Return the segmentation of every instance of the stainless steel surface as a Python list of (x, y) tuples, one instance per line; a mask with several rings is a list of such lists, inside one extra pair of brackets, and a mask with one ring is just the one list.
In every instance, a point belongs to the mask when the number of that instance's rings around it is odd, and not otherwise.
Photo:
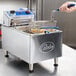
[[(4, 29), (3, 29), (3, 34), (2, 37), (4, 37), (2, 38), (2, 44), (3, 45), (2, 48), (4, 48), (6, 50), (15, 55), (18, 55), (18, 57), (26, 61), (29, 62), (30, 36), (28, 34), (25, 35), (25, 33), (17, 30), (10, 27), (4, 27)], [(9, 31), (9, 34), (8, 34), (8, 31)], [(6, 37), (5, 35), (7, 35)], [(14, 39), (12, 40), (12, 38)], [(17, 37), (15, 38), (15, 37)], [(14, 36), (14, 37), (13, 37)], [(23, 54), (22, 54), (23, 53)]]
[[(22, 60), (27, 61), (25, 62), (29, 63), (29, 70), (31, 70), (32, 72), (33, 68), (33, 64), (46, 60), (51, 59), (57, 58), (62, 56), (62, 31), (55, 29), (39, 29), (43, 26), (56, 27), (56, 22), (50, 20), (48, 21), (36, 21), (32, 20), (34, 16), (33, 13), (31, 13), (28, 15), (24, 12), (28, 11), (23, 9), (25, 11), (18, 10), (20, 11), (15, 11), (13, 15), (12, 15), (10, 11), (7, 11), (4, 13), (5, 19), (4, 18), (5, 23), (2, 27), (2, 48), (12, 54), (16, 56)], [(29, 17), (32, 21), (26, 26), (26, 25), (17, 26), (17, 21), (20, 25), (19, 21), (20, 23), (22, 18), (22, 21), (25, 21), (22, 23), (27, 23), (25, 22), (26, 18), (28, 21)], [(12, 23), (16, 23), (15, 26), (16, 27), (11, 26), (10, 22), (11, 23), (12, 22)], [(46, 30), (41, 32), (42, 31), (39, 30)], [(13, 18), (13, 22), (12, 20)], [(33, 15), (30, 15), (31, 14)], [(7, 55), (6, 56), (7, 58)]]
[(28, 0), (28, 8), (31, 9), (31, 0)]
[[(20, 58), (25, 61), (29, 63), (37, 63), (37, 62), (45, 60), (56, 57), (60, 57), (62, 55), (61, 48), (61, 42), (62, 44), (61, 39), (61, 34), (60, 30), (59, 32), (56, 32), (48, 34), (32, 34), (30, 35), (29, 33), (23, 32), (14, 28), (10, 27), (2, 26), (2, 33), (3, 31), (2, 40), (2, 45), (3, 49), (7, 50), (8, 51), (14, 55), (18, 56)], [(49, 47), (50, 48), (44, 46), (48, 44), (50, 44)], [(46, 51), (48, 49), (51, 49), (51, 52), (50, 50)], [(50, 47), (53, 46), (53, 49)]]
[(17, 29), (12, 27), (2, 26), (2, 34), (3, 32), (2, 39), (2, 48), (14, 55), (27, 62), (28, 64), (29, 62), (29, 70), (33, 70), (33, 65), (34, 63), (38, 63), (38, 62), (53, 58), (59, 57), (62, 56), (61, 45), (62, 44), (61, 39), (61, 33), (60, 31), (49, 33), (51, 34), (44, 34), (46, 33), (40, 34), (30, 34), (26, 32), (23, 32), (23, 30), (21, 31)]
[(32, 10), (34, 2), (34, 0), (27, 0), (27, 9), (28, 7), (31, 11)]
[(10, 58), (7, 59), (7, 63), (5, 60), (6, 60), (4, 56), (4, 52), (1, 48), (0, 51), (0, 76), (76, 76), (76, 66), (75, 68), (76, 62), (76, 50), (74, 50), (71, 48), (65, 45), (61, 46), (64, 48), (62, 48), (63, 56), (59, 58), (59, 64), (58, 69), (56, 69), (52, 66), (51, 65), (53, 64), (53, 60), (52, 59), (45, 61), (35, 64), (34, 65), (34, 72), (33, 73), (29, 73), (28, 70), (29, 70), (28, 66), (30, 66), (28, 64), (22, 61), (18, 60), (17, 59), (17, 58), (11, 55), (10, 54)]
[(54, 58), (54, 64), (58, 64), (58, 58)]
[(29, 70), (31, 71), (35, 70), (33, 68), (33, 64), (29, 64)]
[(40, 18), (39, 14), (40, 12), (40, 7), (39, 9), (40, 4), (40, 0), (36, 0), (36, 19), (39, 20)]

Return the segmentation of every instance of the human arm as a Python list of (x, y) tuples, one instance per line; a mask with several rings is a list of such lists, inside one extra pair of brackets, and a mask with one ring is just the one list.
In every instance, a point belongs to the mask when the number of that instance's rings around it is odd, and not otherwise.
[[(60, 6), (59, 10), (62, 12), (66, 12), (69, 13), (75, 11), (76, 11), (76, 2), (70, 1), (68, 2), (66, 2)], [(67, 7), (72, 4), (73, 4), (75, 6)]]

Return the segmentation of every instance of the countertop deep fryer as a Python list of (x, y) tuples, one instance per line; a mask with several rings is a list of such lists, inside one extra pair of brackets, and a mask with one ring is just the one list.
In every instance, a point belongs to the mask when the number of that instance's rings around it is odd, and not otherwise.
[[(26, 16), (23, 12), (25, 11), (26, 12), (25, 10), (21, 11), (23, 10), (20, 11), (11, 11), (10, 14), (12, 13), (14, 15), (9, 15), (9, 12), (5, 12), (4, 15), (4, 25), (2, 27), (2, 46), (5, 51), (6, 51), (6, 55), (4, 56), (8, 57), (9, 56), (8, 54), (10, 53), (18, 57), (23, 60), (29, 64), (29, 70), (32, 71), (33, 71), (33, 64), (36, 63), (40, 62), (41, 61), (47, 60), (53, 58), (54, 58), (54, 66), (57, 66), (58, 65), (57, 60), (57, 58), (62, 56), (62, 31), (61, 31), (57, 29), (55, 21), (47, 20), (49, 21), (34, 21), (34, 17), (33, 13), (32, 13), (29, 11), (28, 10)], [(17, 12), (22, 12), (20, 13)]]

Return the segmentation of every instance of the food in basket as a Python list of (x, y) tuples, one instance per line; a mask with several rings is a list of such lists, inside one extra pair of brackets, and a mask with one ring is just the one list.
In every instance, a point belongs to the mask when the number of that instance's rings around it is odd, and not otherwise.
[(36, 33), (44, 33), (45, 29), (31, 29), (31, 32)]
[(55, 29), (31, 29), (31, 32), (34, 33), (45, 33), (45, 31), (51, 32), (55, 32), (57, 30)]

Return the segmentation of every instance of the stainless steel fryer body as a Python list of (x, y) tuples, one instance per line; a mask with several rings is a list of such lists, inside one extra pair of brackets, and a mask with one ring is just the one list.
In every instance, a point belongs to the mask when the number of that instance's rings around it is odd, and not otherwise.
[(32, 34), (32, 35), (18, 30), (12, 27), (10, 27), (2, 26), (2, 48), (6, 50), (12, 54), (27, 62), (28, 63), (32, 64), (33, 63), (38, 63), (38, 62), (52, 58), (54, 58), (62, 56), (62, 49), (61, 51), (62, 45), (62, 40), (61, 35), (62, 37), (62, 32), (58, 32), (47, 34), (35, 34), (37, 35)]

